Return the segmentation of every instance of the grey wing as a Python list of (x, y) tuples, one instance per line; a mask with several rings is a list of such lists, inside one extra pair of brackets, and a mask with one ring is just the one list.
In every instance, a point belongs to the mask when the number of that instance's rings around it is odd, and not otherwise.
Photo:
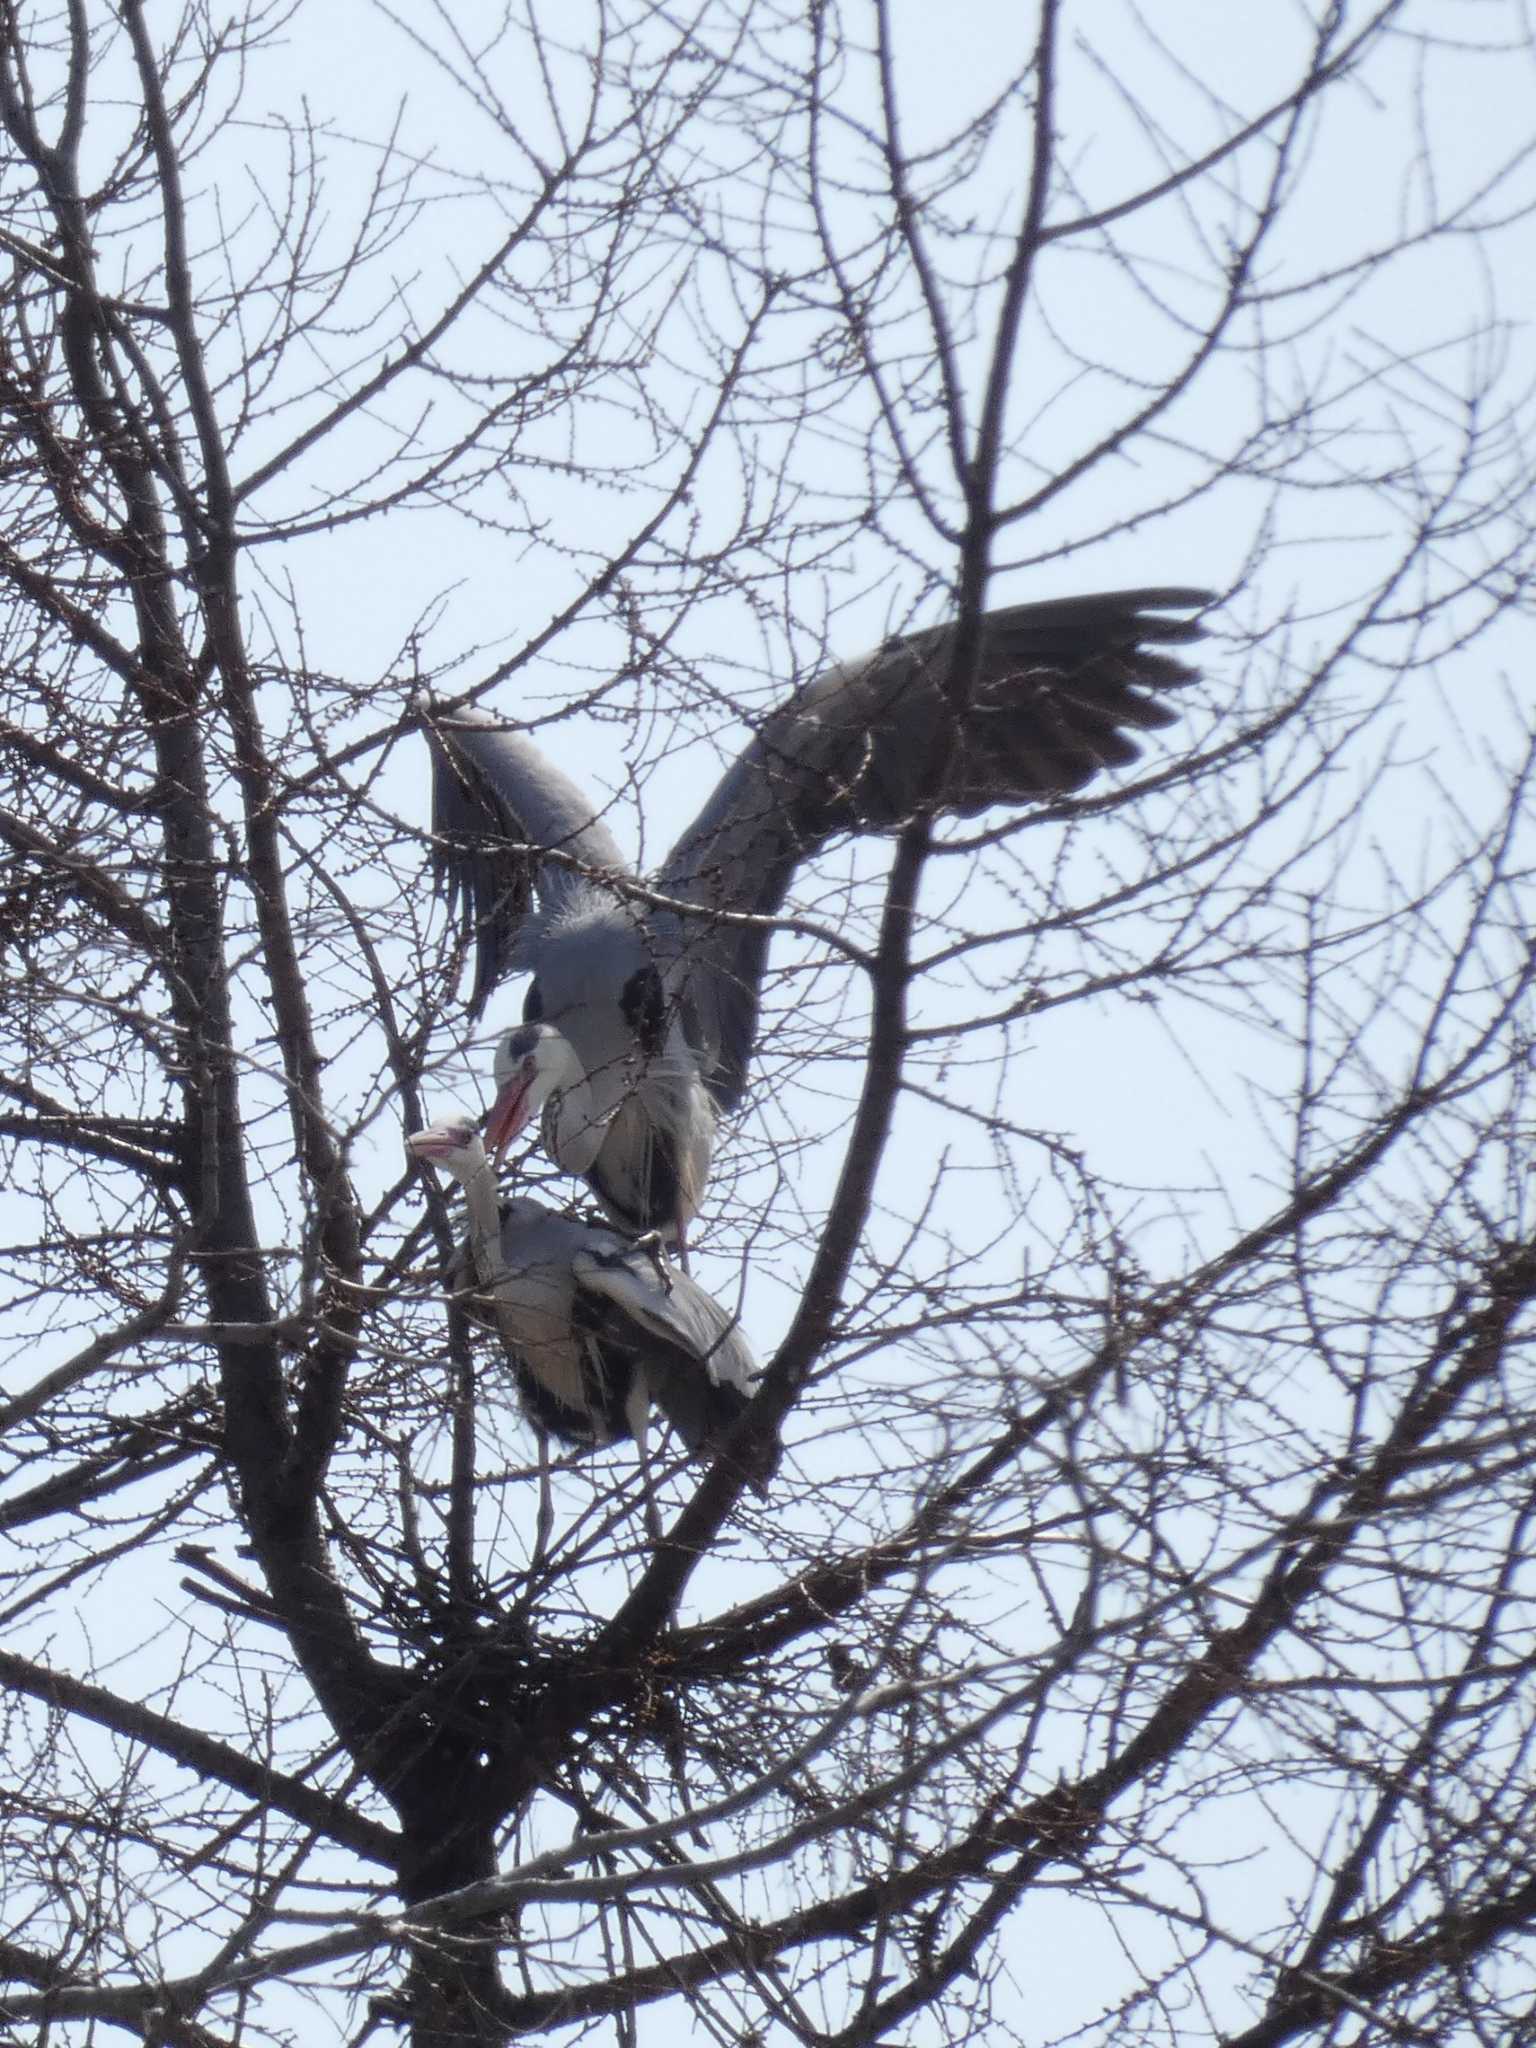
[[(1168, 726), (1177, 716), (1160, 695), (1193, 679), (1198, 671), (1165, 650), (1202, 637), (1199, 621), (1181, 615), (1211, 603), (1210, 594), (1193, 588), (1152, 588), (1048, 601), (995, 611), (984, 616), (976, 683), (960, 731), (947, 730), (946, 659), (956, 640), (952, 624), (892, 641), (861, 661), (831, 667), (768, 717), (669, 855), (658, 884), (667, 893), (707, 908), (771, 916), (780, 908), (795, 868), (838, 832), (890, 830), (923, 811), (958, 815), (1074, 791), (1104, 767), (1128, 764), (1140, 754), (1132, 734)], [(728, 1109), (740, 1100), (756, 1030), (758, 995), (770, 934), (702, 921), (679, 939), (696, 1037), (714, 1099)], [(940, 739), (952, 742), (945, 777), (935, 790), (926, 782)]]
[[(647, 1382), (653, 1398), (691, 1451), (715, 1449), (746, 1407), (761, 1371), (740, 1327), (714, 1300), (685, 1275), (670, 1270), (665, 1281), (647, 1253), (595, 1231), (572, 1263), (576, 1285), (610, 1317), (620, 1316), (642, 1349)], [(615, 1249), (595, 1249), (600, 1238)]]
[(475, 967), (470, 1009), (477, 1014), (492, 988), (507, 974), (529, 963), (519, 956), (518, 943), (534, 899), (546, 913), (583, 888), (582, 877), (568, 865), (540, 857), (550, 849), (593, 869), (629, 872), (619, 847), (589, 798), (533, 744), (472, 707), (443, 713), (426, 704), (420, 708), (432, 755), (433, 875), (465, 937), (475, 941)]
[(667, 1266), (664, 1277), (651, 1255), (606, 1231), (587, 1229), (585, 1244), (573, 1254), (572, 1269), (577, 1286), (600, 1296), (618, 1308), (638, 1328), (698, 1360), (714, 1384), (731, 1386), (750, 1397), (761, 1370), (737, 1322), (690, 1277)]

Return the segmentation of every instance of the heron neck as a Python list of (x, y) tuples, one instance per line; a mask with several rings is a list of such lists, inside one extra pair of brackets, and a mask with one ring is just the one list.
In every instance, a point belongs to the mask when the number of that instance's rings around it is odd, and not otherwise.
[(564, 1171), (578, 1175), (587, 1173), (601, 1148), (617, 1102), (598, 1104), (579, 1056), (569, 1047), (552, 1077), (542, 1114), (546, 1141)]
[(495, 1172), (489, 1157), (483, 1156), (463, 1181), (468, 1214), (470, 1250), (478, 1277), (484, 1284), (491, 1285), (501, 1277), (500, 1219)]

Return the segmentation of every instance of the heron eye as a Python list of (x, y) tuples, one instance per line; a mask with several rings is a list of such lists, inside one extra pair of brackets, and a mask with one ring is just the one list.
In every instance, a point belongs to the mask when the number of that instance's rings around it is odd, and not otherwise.
[(526, 993), (523, 1010), (523, 1019), (525, 1023), (542, 1021), (544, 1016), (544, 996), (539, 984), (536, 980), (531, 982)]

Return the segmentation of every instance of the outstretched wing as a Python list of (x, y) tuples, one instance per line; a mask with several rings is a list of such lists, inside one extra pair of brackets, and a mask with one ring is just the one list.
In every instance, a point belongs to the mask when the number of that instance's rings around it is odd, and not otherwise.
[[(450, 712), (420, 707), (432, 752), (433, 873), (467, 939), (476, 942), (471, 1009), (478, 1014), (492, 988), (508, 973), (525, 964), (517, 945), (535, 899), (544, 915), (558, 911), (586, 886), (578, 867), (628, 873), (628, 864), (591, 800), (532, 743), (473, 707)], [(564, 861), (545, 858), (550, 851), (569, 857)]]
[[(1170, 725), (1177, 715), (1161, 698), (1198, 673), (1167, 650), (1201, 637), (1199, 621), (1181, 616), (1212, 601), (1203, 590), (1168, 588), (1125, 591), (1013, 607), (985, 615), (975, 681), (957, 729), (946, 688), (957, 629), (953, 624), (891, 641), (863, 660), (831, 667), (769, 716), (677, 843), (657, 881), (666, 893), (710, 909), (772, 916), (781, 906), (795, 868), (838, 832), (889, 830), (924, 812), (961, 815), (1076, 790), (1102, 769), (1137, 759), (1136, 734)], [(740, 1099), (753, 1043), (768, 933), (702, 921), (683, 933), (687, 984), (711, 1092), (728, 1109)], [(946, 767), (936, 787), (931, 778), (941, 753)]]

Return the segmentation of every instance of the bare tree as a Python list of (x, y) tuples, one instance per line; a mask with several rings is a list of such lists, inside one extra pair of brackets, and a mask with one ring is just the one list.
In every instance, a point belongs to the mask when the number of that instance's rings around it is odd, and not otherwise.
[[(1531, 721), (1522, 640), (1535, 561), (1531, 399), (1508, 321), (1530, 268), (1529, 38), (1517, 1), (1301, 5), (1267, 26), (1003, 7), (970, 46), (967, 24), (879, 5), (521, 8), (315, 9), (19, 0), (0, 9), (4, 173), (0, 1121), (5, 1173), (5, 2038), (205, 2044), (406, 2035), (421, 2047), (663, 2023), (726, 2041), (1529, 2040), (1533, 1840)], [(791, 684), (892, 629), (953, 614), (959, 691), (986, 603), (1094, 585), (1205, 581), (1227, 593), (1205, 687), (1135, 771), (1022, 815), (911, 822), (807, 868), (776, 937), (750, 1110), (723, 1139), (697, 1269), (771, 1363), (750, 1426), (787, 1444), (765, 1504), (730, 1460), (643, 1477), (620, 1449), (558, 1463), (545, 1527), (540, 1459), (496, 1350), (448, 1291), (459, 1218), (402, 1156), (401, 1134), (472, 1091), (490, 1056), (464, 1013), (459, 939), (431, 900), (419, 692), (515, 715), (599, 791), (615, 831), (660, 837)]]

